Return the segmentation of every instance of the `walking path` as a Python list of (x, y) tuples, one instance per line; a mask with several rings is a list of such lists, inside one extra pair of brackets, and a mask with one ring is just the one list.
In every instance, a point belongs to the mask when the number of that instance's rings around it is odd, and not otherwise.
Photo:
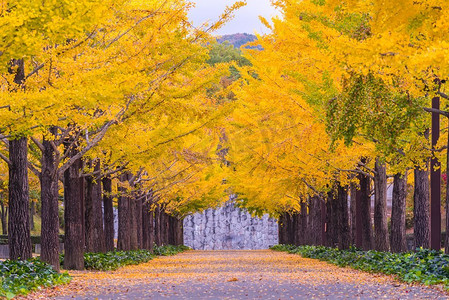
[(157, 258), (146, 264), (126, 267), (110, 272), (70, 272), (73, 277), (72, 283), (66, 286), (58, 287), (30, 295), (29, 299), (163, 299), (377, 299), (449, 299), (448, 295), (434, 288), (419, 286), (413, 286), (397, 282), (390, 276), (371, 274), (346, 268), (342, 268), (316, 260), (303, 258), (297, 255), (265, 250), (263, 251), (190, 251), (174, 256)]

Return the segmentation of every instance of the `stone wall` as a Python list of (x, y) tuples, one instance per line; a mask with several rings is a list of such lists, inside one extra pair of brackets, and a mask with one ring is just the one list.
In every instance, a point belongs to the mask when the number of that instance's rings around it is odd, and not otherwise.
[(225, 250), (229, 249), (238, 250), (238, 249), (247, 250), (266, 249), (273, 245), (278, 244), (278, 225), (277, 220), (269, 218), (267, 214), (262, 218), (253, 218), (249, 213), (234, 206), (232, 201), (228, 201), (223, 207), (216, 209), (209, 209), (203, 212), (189, 216), (184, 219), (184, 244), (196, 250)]

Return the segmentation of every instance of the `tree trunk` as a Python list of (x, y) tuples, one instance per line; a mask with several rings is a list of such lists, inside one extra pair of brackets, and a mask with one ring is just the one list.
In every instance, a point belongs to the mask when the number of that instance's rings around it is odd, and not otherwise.
[[(86, 179), (85, 215), (85, 232), (86, 252), (105, 252), (105, 238), (103, 226), (102, 197), (101, 199), (102, 192), (100, 181), (89, 175)], [(100, 164), (98, 160), (97, 162), (91, 162), (95, 164), (94, 169), (96, 172), (100, 171)]]
[[(372, 250), (372, 235), (371, 212), (371, 199), (370, 195), (371, 193), (370, 182), (370, 178), (362, 174), (359, 174), (360, 188), (360, 206), (361, 220), (360, 224), (362, 233), (362, 250)], [(359, 226), (358, 222), (356, 226)]]
[(173, 245), (175, 245), (175, 228), (176, 224), (175, 223), (175, 219), (173, 216), (169, 215), (167, 215), (168, 219), (169, 228), (168, 233), (168, 244)]
[(175, 245), (178, 246), (183, 245), (183, 220), (175, 217)]
[(159, 203), (156, 207), (154, 214), (154, 222), (155, 238), (155, 242), (157, 246), (161, 246), (162, 244), (161, 240), (160, 221), (161, 221), (160, 218), (161, 213), (160, 212), (160, 208)]
[(184, 245), (184, 235), (183, 220), (185, 219), (180, 219), (179, 222), (180, 222), (179, 235), (179, 245)]
[[(118, 190), (120, 194), (118, 201), (118, 238), (117, 249), (123, 251), (127, 251), (131, 250), (130, 238), (131, 232), (131, 217), (130, 200), (128, 196), (126, 189), (119, 185)], [(125, 173), (121, 175), (120, 180), (122, 182), (128, 181), (128, 174)]]
[[(102, 187), (100, 179), (96, 179), (94, 183), (92, 191), (93, 191), (92, 195), (94, 212), (94, 235), (97, 240), (95, 241), (94, 246), (94, 251), (97, 252), (102, 252), (102, 253), (106, 252), (105, 238), (104, 225), (103, 227), (104, 222), (102, 202)], [(96, 171), (100, 171), (100, 162), (99, 160), (94, 169)]]
[(27, 145), (27, 138), (22, 137), (16, 140), (9, 141), (9, 158), (10, 162), (9, 169), (9, 208), (8, 235), (10, 255), (10, 260), (25, 260), (32, 257), (32, 249), (30, 235), (29, 208), (29, 195), (28, 172)]
[(311, 245), (322, 245), (321, 236), (321, 201), (319, 197), (315, 196), (314, 196), (310, 198), (309, 219), (310, 219), (309, 234), (311, 235), (311, 239), (310, 241)]
[(290, 237), (290, 226), (291, 224), (290, 219), (290, 215), (289, 213), (285, 213), (284, 220), (284, 230), (285, 240), (286, 244), (292, 244)]
[(149, 201), (148, 196), (147, 199), (143, 201), (142, 210), (142, 247), (143, 249), (150, 250), (150, 216)]
[(114, 251), (114, 237), (115, 233), (114, 228), (114, 220), (113, 203), (113, 199), (111, 195), (112, 193), (112, 180), (107, 177), (102, 179), (103, 189), (103, 198), (104, 220), (105, 244), (106, 251)]
[(177, 246), (178, 245), (178, 234), (179, 220), (175, 217), (172, 216), (173, 220), (172, 222), (173, 224), (173, 245)]
[(130, 250), (138, 250), (138, 227), (140, 227), (142, 222), (138, 223), (137, 202), (135, 198), (131, 198), (133, 199), (130, 199), (130, 213), (128, 217), (130, 218)]
[(294, 230), (293, 228), (294, 234), (294, 245), (298, 246), (302, 244), (302, 239), (303, 237), (301, 233), (302, 226), (301, 225), (301, 212), (296, 212), (293, 216), (293, 224)]
[(299, 241), (299, 245), (307, 245), (309, 241), (307, 237), (308, 233), (307, 214), (307, 203), (303, 200), (300, 204), (300, 208), (301, 208), (300, 212), (297, 217), (299, 220), (298, 225), (299, 223), (298, 234), (300, 238)]
[[(43, 145), (42, 158), (42, 167), (40, 176), (41, 192), (41, 260), (52, 265), (55, 270), (59, 271), (60, 267), (59, 256), (59, 226), (58, 180), (59, 176), (58, 167), (56, 164), (55, 151), (50, 141), (49, 141), (44, 137), (42, 145)], [(55, 135), (55, 129), (51, 127), (50, 131)]]
[(142, 213), (143, 209), (143, 201), (141, 198), (140, 200), (136, 200), (136, 209), (137, 233), (138, 249), (144, 249), (143, 244), (143, 221), (142, 223), (143, 217)]
[(278, 236), (279, 244), (283, 245), (284, 244), (285, 244), (284, 226), (284, 215), (283, 213), (279, 215), (278, 224)]
[(321, 233), (320, 244), (324, 246), (327, 245), (327, 234), (326, 236), (327, 224), (326, 225), (327, 216), (326, 203), (324, 199), (321, 199), (320, 203), (321, 209)]
[(348, 217), (348, 186), (345, 187), (338, 184), (338, 192), (336, 209), (337, 225), (338, 247), (341, 249), (348, 249), (350, 245), (350, 235)]
[(80, 171), (82, 168), (82, 160), (79, 159), (64, 172), (64, 197), (65, 209), (64, 213), (65, 227), (65, 236), (64, 247), (65, 251), (64, 260), (64, 269), (69, 270), (84, 270), (84, 248), (85, 244), (84, 221), (84, 179), (80, 177)]
[(95, 245), (94, 222), (95, 214), (93, 204), (95, 195), (94, 188), (94, 178), (89, 176), (85, 178), (85, 188), (84, 192), (85, 200), (85, 208), (84, 212), (85, 216), (85, 252), (95, 252)]
[(165, 208), (162, 214), (162, 220), (161, 224), (162, 226), (161, 228), (163, 245), (168, 245), (169, 243), (168, 238), (168, 234), (169, 224), (168, 215), (165, 211)]
[[(449, 150), (447, 150), (446, 165), (446, 202), (445, 206), (446, 214), (446, 225), (445, 244), (445, 253), (449, 255)], [(449, 131), (448, 129), (447, 138), (447, 145), (449, 148)]]
[(387, 210), (387, 181), (386, 168), (385, 163), (380, 162), (379, 159), (376, 159), (375, 166), (375, 178), (374, 182), (375, 186), (375, 195), (374, 218), (374, 244), (375, 250), (380, 251), (388, 251), (389, 249), (388, 229)]
[(339, 213), (338, 186), (335, 190), (329, 191), (327, 194), (327, 243), (329, 247), (337, 247), (339, 243), (339, 238), (340, 234), (339, 229)]
[(396, 253), (403, 252), (407, 251), (406, 240), (406, 204), (407, 182), (406, 175), (396, 174), (394, 178), (392, 201), (391, 229), (390, 241), (391, 245), (391, 251)]
[(327, 200), (325, 204), (326, 216), (326, 242), (325, 246), (330, 247), (334, 247), (334, 226), (332, 221), (332, 217), (333, 211), (332, 212), (333, 193), (328, 191), (327, 196)]
[(151, 209), (153, 199), (151, 195), (150, 195), (143, 204), (142, 208), (143, 236), (143, 241), (145, 249), (152, 251), (153, 251), (153, 246), (155, 241), (154, 230), (154, 213)]
[(422, 170), (419, 168), (415, 168), (414, 172), (415, 178), (414, 201), (414, 224), (415, 246), (417, 248), (421, 247), (426, 248), (430, 248), (430, 220), (429, 211), (430, 207), (429, 198), (429, 172), (427, 167), (428, 163), (426, 161), (426, 166), (424, 170)]
[(153, 251), (153, 249), (155, 242), (155, 228), (154, 211), (151, 210), (152, 201), (150, 202), (148, 202), (147, 210), (148, 218), (148, 226), (149, 231), (148, 240), (149, 246), (148, 250)]
[(3, 201), (3, 196), (2, 199), (0, 201), (0, 205), (1, 209), (0, 213), (2, 228), (2, 233), (3, 235), (7, 235), (8, 234), (7, 225), (8, 209), (5, 205)]
[(356, 244), (356, 192), (357, 194), (356, 188), (356, 184), (352, 183), (351, 182), (350, 189), (350, 226), (351, 244), (354, 245)]
[(307, 237), (307, 244), (310, 245), (314, 245), (315, 243), (315, 238), (316, 234), (317, 233), (313, 232), (314, 225), (314, 221), (313, 217), (314, 211), (313, 212), (314, 207), (313, 205), (313, 201), (312, 197), (308, 197), (307, 205), (308, 209), (307, 224), (308, 232)]

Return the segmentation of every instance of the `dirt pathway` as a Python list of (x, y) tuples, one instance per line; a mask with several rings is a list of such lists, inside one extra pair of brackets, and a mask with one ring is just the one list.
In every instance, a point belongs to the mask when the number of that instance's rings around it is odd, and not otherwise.
[(302, 258), (298, 255), (294, 255), (268, 250), (264, 251), (189, 251), (175, 256), (158, 258), (148, 263), (137, 266), (130, 266), (111, 272), (71, 272), (73, 279), (69, 285), (48, 290), (30, 295), (30, 299), (46, 299), (50, 298), (63, 299), (380, 299), (449, 299), (447, 295), (433, 288), (409, 285), (397, 282), (390, 276), (376, 275), (339, 267), (315, 260)]

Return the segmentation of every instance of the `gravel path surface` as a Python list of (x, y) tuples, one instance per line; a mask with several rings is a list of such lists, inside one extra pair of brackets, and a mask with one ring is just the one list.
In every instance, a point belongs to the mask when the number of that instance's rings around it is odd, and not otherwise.
[(110, 272), (69, 272), (74, 278), (69, 285), (46, 290), (30, 295), (28, 299), (449, 299), (448, 294), (433, 288), (401, 283), (388, 276), (367, 273), (346, 268), (342, 268), (316, 260), (303, 258), (297, 255), (266, 250), (262, 251), (189, 251), (175, 256), (158, 258), (146, 264), (126, 267)]

